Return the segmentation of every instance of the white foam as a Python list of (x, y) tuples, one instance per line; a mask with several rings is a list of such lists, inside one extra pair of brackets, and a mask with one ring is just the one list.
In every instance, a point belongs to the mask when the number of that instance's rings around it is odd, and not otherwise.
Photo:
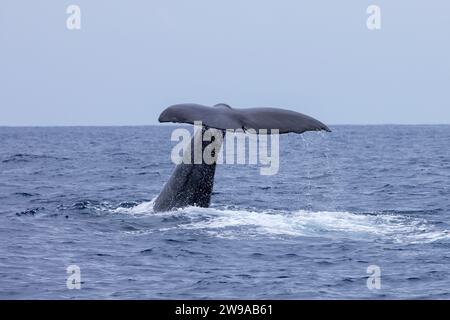
[[(202, 230), (214, 236), (231, 238), (244, 237), (306, 237), (346, 238), (371, 241), (375, 239), (405, 243), (426, 243), (441, 240), (450, 239), (450, 230), (439, 230), (434, 226), (423, 219), (414, 218), (397, 214), (359, 214), (347, 212), (341, 212), (325, 211), (315, 212), (300, 210), (292, 212), (238, 210), (207, 208), (189, 207), (171, 212), (159, 213), (155, 215), (168, 215), (181, 214), (189, 220), (174, 227), (183, 229)], [(144, 203), (132, 208), (120, 208), (118, 212), (136, 215), (153, 214), (153, 201)]]
[(153, 207), (155, 198), (153, 200), (148, 202), (144, 202), (131, 208), (119, 207), (112, 211), (115, 213), (123, 213), (135, 215), (143, 215), (151, 213), (153, 213)]
[(450, 230), (438, 230), (425, 220), (397, 215), (385, 214), (358, 214), (347, 212), (332, 212), (328, 211), (314, 212), (301, 210), (293, 212), (263, 212), (240, 210), (222, 210), (209, 208), (207, 209), (190, 207), (184, 210), (192, 219), (190, 223), (179, 225), (180, 228), (205, 230), (214, 235), (228, 237), (265, 235), (270, 236), (306, 237), (348, 238), (359, 240), (366, 240), (381, 239), (404, 243), (418, 243), (431, 242), (450, 238)]

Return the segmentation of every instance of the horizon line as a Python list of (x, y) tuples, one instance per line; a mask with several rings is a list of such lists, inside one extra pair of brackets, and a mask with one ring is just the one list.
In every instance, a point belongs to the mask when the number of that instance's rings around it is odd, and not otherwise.
[[(168, 126), (178, 126), (183, 125), (187, 126), (192, 124), (184, 123), (159, 123), (155, 124), (93, 124), (74, 124), (52, 125), (4, 125), (0, 124), (0, 128), (45, 128), (84, 127), (154, 127), (159, 126), (163, 127)], [(340, 123), (336, 124), (330, 124), (327, 126), (450, 126), (450, 123), (365, 123), (367, 124), (361, 123)]]

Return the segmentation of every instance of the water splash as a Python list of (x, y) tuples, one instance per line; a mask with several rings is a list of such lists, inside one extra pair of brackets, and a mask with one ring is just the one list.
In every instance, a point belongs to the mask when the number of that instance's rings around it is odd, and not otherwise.
[(329, 211), (320, 211), (316, 212), (302, 210), (287, 212), (281, 212), (273, 210), (267, 210), (261, 211), (249, 210), (189, 207), (170, 212), (153, 213), (153, 202), (146, 202), (132, 208), (119, 208), (114, 211), (135, 215), (152, 215), (156, 217), (163, 217), (181, 215), (186, 219), (170, 228), (166, 228), (159, 230), (165, 232), (169, 230), (179, 229), (203, 231), (210, 235), (224, 238), (251, 238), (274, 237), (278, 238), (289, 237), (320, 237), (336, 239), (351, 239), (357, 241), (377, 241), (412, 244), (417, 243), (427, 243), (450, 239), (450, 230), (440, 230), (424, 219), (415, 218), (398, 214), (380, 213), (363, 214), (347, 212)]

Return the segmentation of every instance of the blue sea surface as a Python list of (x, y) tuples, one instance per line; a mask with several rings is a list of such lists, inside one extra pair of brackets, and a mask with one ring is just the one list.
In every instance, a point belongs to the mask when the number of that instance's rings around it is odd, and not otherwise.
[[(365, 299), (450, 299), (450, 126), (334, 126), (331, 133), (288, 134), (280, 136), (280, 170), (275, 176), (261, 176), (258, 165), (218, 165), (211, 208), (190, 207), (167, 213), (153, 213), (152, 203), (175, 167), (170, 158), (171, 149), (177, 143), (170, 140), (173, 126), (145, 126), (141, 127), (0, 127), (0, 299), (7, 299), (305, 299)], [(81, 289), (71, 289), (66, 286), (69, 265), (78, 265), (81, 271)], [(380, 267), (381, 289), (369, 289), (367, 268), (372, 265)]]

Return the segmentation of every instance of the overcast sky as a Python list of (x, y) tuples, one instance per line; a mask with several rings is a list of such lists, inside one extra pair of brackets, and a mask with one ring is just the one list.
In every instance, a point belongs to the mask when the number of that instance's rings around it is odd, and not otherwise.
[[(275, 0), (76, 0), (69, 1), (54, 0), (0, 0), (0, 125), (135, 125), (156, 124), (159, 113), (170, 104), (192, 102), (210, 105), (223, 102), (235, 107), (271, 106), (293, 109), (313, 116), (328, 124), (433, 123), (450, 123), (450, 1), (362, 0), (323, 1)], [(71, 3), (81, 7), (81, 30), (68, 30), (66, 26), (66, 9)], [(371, 3), (381, 7), (381, 30), (368, 30), (366, 9)]]

